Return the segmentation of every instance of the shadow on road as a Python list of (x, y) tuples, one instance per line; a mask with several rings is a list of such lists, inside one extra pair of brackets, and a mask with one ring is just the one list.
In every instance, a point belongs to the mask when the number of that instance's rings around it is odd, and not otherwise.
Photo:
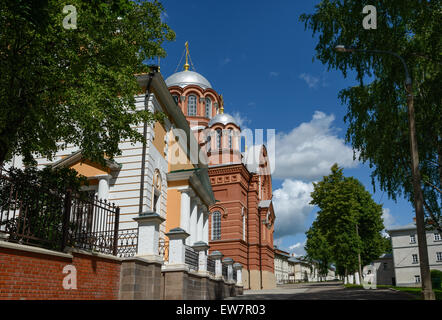
[(265, 291), (260, 293), (260, 291), (246, 291), (244, 295), (236, 297), (229, 298), (229, 300), (411, 300), (415, 299), (411, 295), (401, 292), (394, 291), (383, 288), (384, 289), (369, 290), (357, 288), (345, 288), (340, 282), (334, 282), (332, 283), (305, 283), (279, 286), (275, 289)]

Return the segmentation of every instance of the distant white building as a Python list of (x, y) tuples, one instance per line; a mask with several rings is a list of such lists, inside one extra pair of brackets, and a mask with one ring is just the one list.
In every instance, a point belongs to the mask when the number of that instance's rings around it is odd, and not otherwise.
[[(418, 248), (418, 242), (416, 225), (414, 222), (404, 226), (392, 228), (387, 231), (391, 238), (392, 242), (395, 279), (397, 286), (405, 286), (420, 287), (421, 285), (420, 263)], [(428, 251), (429, 264), (430, 270), (438, 270), (442, 271), (442, 235), (436, 231), (427, 231), (426, 236)]]
[(276, 281), (276, 284), (281, 284), (288, 283), (289, 281), (289, 275), (290, 271), (288, 259), (291, 257), (289, 253), (279, 249), (275, 246), (274, 251), (274, 269)]
[(371, 265), (364, 266), (362, 271), (364, 280), (371, 282), (373, 280), (376, 285), (395, 285), (395, 279), (393, 258), (393, 254), (384, 254), (370, 264)]

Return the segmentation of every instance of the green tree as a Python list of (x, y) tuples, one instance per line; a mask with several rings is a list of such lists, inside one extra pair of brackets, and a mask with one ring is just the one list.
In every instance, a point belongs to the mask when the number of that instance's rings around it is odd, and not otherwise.
[[(336, 45), (352, 46), (364, 50), (387, 50), (395, 52), (404, 58), (409, 68), (413, 83), (416, 113), (416, 126), (424, 202), (427, 221), (431, 219), (441, 232), (442, 170), (442, 92), (439, 87), (442, 82), (442, 45), (441, 36), (442, 2), (437, 0), (421, 1), (411, 1), (393, 0), (388, 1), (322, 0), (315, 8), (315, 13), (301, 15), (300, 20), (304, 22), (306, 27), (319, 34), (315, 57), (330, 68), (340, 70), (346, 78), (351, 69), (355, 71), (359, 85), (341, 90), (338, 97), (349, 108), (344, 119), (349, 125), (346, 138), (352, 145), (360, 160), (369, 163), (374, 169), (371, 176), (373, 185), (378, 181), (381, 189), (394, 199), (402, 194), (413, 203), (413, 186), (412, 182), (410, 148), (403, 66), (400, 60), (393, 56), (367, 53), (349, 54), (337, 53), (334, 49)], [(363, 7), (369, 4), (377, 8), (377, 29), (367, 31), (362, 27)]]
[(325, 277), (328, 273), (329, 268), (333, 258), (331, 249), (327, 241), (325, 236), (321, 233), (315, 221), (306, 233), (307, 238), (305, 248), (307, 254), (307, 258), (310, 262), (314, 260), (318, 262), (318, 270), (320, 275)]
[(310, 203), (319, 207), (317, 217), (313, 227), (319, 231), (311, 234), (323, 234), (332, 254), (332, 260), (338, 266), (345, 269), (347, 275), (358, 270), (359, 258), (360, 255), (362, 265), (366, 264), (379, 257), (383, 249), (383, 245), (381, 232), (384, 228), (382, 217), (382, 206), (374, 202), (370, 194), (358, 180), (352, 177), (345, 177), (336, 163), (331, 169), (331, 175), (323, 177), (322, 181), (314, 184), (314, 190), (311, 194), (312, 199)]
[(132, 126), (142, 121), (153, 121), (162, 117), (145, 111), (136, 111), (134, 96), (141, 91), (134, 74), (147, 72), (148, 68), (143, 62), (158, 56), (166, 56), (161, 44), (166, 40), (173, 40), (176, 34), (160, 19), (163, 8), (158, 1), (104, 0), (73, 0), (68, 2), (77, 9), (77, 29), (66, 29), (62, 26), (67, 14), (62, 11), (66, 3), (56, 0), (17, 1), (0, 1), (0, 164), (15, 154), (22, 154), (26, 163), (32, 163), (34, 154), (51, 159), (57, 150), (69, 144), (77, 145), (89, 160), (102, 162), (105, 155), (111, 158), (120, 153), (118, 143), (123, 140), (142, 141), (143, 137)]

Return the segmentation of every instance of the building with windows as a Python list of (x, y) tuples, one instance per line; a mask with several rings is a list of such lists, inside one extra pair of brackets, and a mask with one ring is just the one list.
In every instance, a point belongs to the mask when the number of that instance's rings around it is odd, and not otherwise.
[[(156, 213), (164, 220), (159, 227), (160, 243), (167, 243), (168, 239), (166, 233), (173, 228), (180, 227), (189, 234), (185, 244), (193, 245), (197, 241), (209, 242), (209, 207), (214, 204), (215, 200), (210, 183), (207, 164), (192, 156), (192, 152), (199, 153), (200, 148), (184, 115), (173, 99), (161, 74), (154, 69), (152, 73), (136, 75), (141, 92), (135, 98), (137, 110), (147, 109), (152, 112), (164, 112), (166, 116), (164, 123), (156, 122), (146, 126), (145, 132), (142, 123), (135, 127), (139, 132), (145, 135), (146, 141), (145, 147), (141, 142), (121, 141), (119, 147), (122, 153), (114, 158), (107, 160), (105, 166), (90, 161), (84, 157), (76, 145), (67, 145), (58, 152), (53, 161), (43, 158), (36, 158), (39, 168), (45, 166), (74, 168), (79, 174), (87, 177), (90, 186), (84, 187), (91, 195), (115, 204), (120, 207), (119, 230), (122, 239), (137, 239), (138, 225), (134, 219), (142, 214)], [(130, 256), (136, 253), (136, 243), (130, 241), (130, 245), (122, 246), (121, 256)], [(22, 168), (21, 156), (16, 156), (8, 165)], [(188, 139), (182, 139), (183, 134)], [(189, 145), (195, 146), (192, 150)]]
[[(394, 276), (397, 286), (406, 286), (421, 287), (421, 278), (419, 262), (417, 231), (415, 222), (414, 222), (407, 225), (398, 227), (391, 228), (387, 231), (391, 238), (393, 252)], [(442, 271), (442, 241), (441, 234), (436, 231), (438, 230), (426, 230), (426, 237), (430, 270), (438, 270)]]
[(248, 149), (242, 148), (241, 131), (240, 125), (231, 115), (224, 113), (223, 98), (212, 86), (206, 78), (197, 72), (189, 70), (187, 50), (184, 70), (171, 75), (166, 79), (166, 83), (173, 98), (184, 114), (203, 152), (207, 157), (210, 182), (216, 201), (209, 209), (210, 214), (209, 223), (209, 237), (210, 252), (219, 251), (225, 256), (233, 259), (244, 267), (242, 278), (245, 289), (262, 289), (275, 287), (273, 238), (275, 215), (272, 202), (272, 185), (267, 151), (264, 145), (255, 146)]
[(282, 284), (290, 282), (290, 276), (293, 272), (290, 267), (290, 266), (294, 264), (289, 261), (291, 257), (289, 253), (279, 249), (275, 246), (274, 251), (274, 262), (275, 266), (274, 266), (276, 282), (278, 284)]
[(380, 285), (395, 285), (396, 281), (394, 271), (393, 254), (383, 254), (377, 259), (373, 261), (370, 265), (364, 266), (362, 272), (364, 280), (371, 282), (371, 279), (376, 279), (375, 284)]

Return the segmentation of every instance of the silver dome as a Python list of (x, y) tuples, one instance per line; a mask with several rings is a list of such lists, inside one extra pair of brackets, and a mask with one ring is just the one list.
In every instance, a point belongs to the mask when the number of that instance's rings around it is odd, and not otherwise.
[(205, 77), (198, 73), (193, 71), (183, 71), (172, 74), (165, 80), (167, 87), (176, 86), (184, 87), (188, 85), (196, 85), (202, 87), (203, 89), (212, 88), (211, 84), (209, 82)]
[(229, 123), (236, 125), (238, 127), (240, 127), (236, 120), (230, 115), (225, 113), (221, 114), (218, 114), (211, 119), (208, 125), (210, 127), (211, 127), (215, 124), (220, 123), (224, 125), (226, 125)]

